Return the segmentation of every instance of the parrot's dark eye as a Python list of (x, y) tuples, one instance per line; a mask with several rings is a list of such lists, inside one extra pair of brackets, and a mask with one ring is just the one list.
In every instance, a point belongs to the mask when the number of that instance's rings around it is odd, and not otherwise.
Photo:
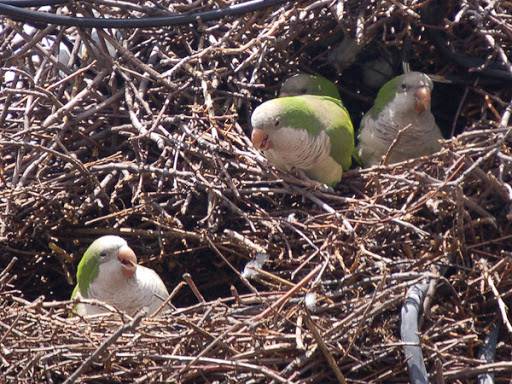
[(401, 84), (401, 89), (405, 91), (407, 89), (407, 85), (404, 83)]
[(108, 254), (104, 251), (105, 252), (101, 252), (100, 255), (101, 258), (105, 258), (107, 255)]
[(279, 126), (280, 122), (279, 119), (276, 119), (274, 123), (275, 128), (276, 127)]

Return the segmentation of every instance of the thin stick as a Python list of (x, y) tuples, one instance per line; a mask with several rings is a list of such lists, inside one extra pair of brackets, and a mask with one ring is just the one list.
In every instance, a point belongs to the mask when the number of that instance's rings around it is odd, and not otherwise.
[(81, 373), (89, 367), (98, 356), (102, 353), (111, 345), (125, 332), (136, 328), (139, 324), (142, 319), (145, 315), (144, 311), (140, 311), (129, 323), (123, 325), (100, 345), (80, 366), (80, 367), (73, 372), (65, 381), (64, 384), (71, 384), (75, 382), (79, 377)]
[(304, 316), (305, 316), (306, 324), (308, 328), (311, 332), (321, 351), (335, 375), (337, 379), (340, 384), (346, 384), (346, 380), (340, 369), (336, 363), (336, 361), (330, 351), (316, 327), (316, 326), (311, 318), (307, 312)]

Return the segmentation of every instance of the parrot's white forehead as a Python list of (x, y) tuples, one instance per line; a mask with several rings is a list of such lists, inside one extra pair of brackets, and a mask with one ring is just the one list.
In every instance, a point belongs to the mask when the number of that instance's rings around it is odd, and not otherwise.
[(287, 86), (293, 86), (297, 87), (304, 86), (319, 86), (319, 82), (314, 75), (304, 74), (300, 73), (293, 76), (289, 78), (284, 82), (283, 87), (284, 88)]
[(280, 96), (291, 96), (307, 94), (322, 95), (326, 92), (319, 77), (315, 75), (303, 73), (298, 73), (287, 79), (286, 79), (281, 88)]
[(127, 242), (122, 238), (118, 236), (112, 235), (107, 235), (99, 238), (94, 241), (90, 246), (96, 248), (101, 249), (115, 249), (127, 245)]
[(276, 119), (276, 117), (280, 115), (281, 108), (280, 104), (276, 100), (278, 99), (274, 99), (265, 102), (257, 107), (254, 111), (251, 117), (251, 124), (253, 128), (258, 128), (263, 130), (274, 127), (274, 122)]
[(402, 83), (403, 82), (404, 82), (409, 85), (414, 86), (426, 86), (430, 88), (431, 90), (433, 87), (433, 83), (429, 76), (423, 73), (419, 72), (410, 72), (408, 73), (403, 75)]

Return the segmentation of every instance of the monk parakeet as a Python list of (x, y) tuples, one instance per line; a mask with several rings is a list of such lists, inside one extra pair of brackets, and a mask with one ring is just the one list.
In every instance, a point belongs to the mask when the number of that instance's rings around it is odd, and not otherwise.
[(252, 130), (251, 140), (256, 148), (262, 151), (266, 158), (276, 167), (286, 171), (295, 170), (302, 172), (310, 179), (332, 186), (340, 181), (344, 170), (348, 170), (351, 165), (351, 158), (354, 151), (354, 131), (350, 116), (340, 100), (325, 96), (307, 95), (282, 97), (267, 101), (256, 108), (251, 116)]
[(299, 73), (288, 78), (282, 85), (280, 92), (280, 97), (289, 96), (294, 96), (307, 94), (311, 95), (328, 96), (332, 97), (336, 99), (341, 99), (337, 86), (334, 83), (322, 76), (303, 73)]
[[(108, 235), (98, 238), (86, 250), (78, 266), (77, 275), (77, 283), (71, 297), (83, 298), (100, 300), (132, 315), (143, 308), (150, 314), (160, 307), (162, 300), (168, 297), (168, 292), (163, 282), (154, 270), (137, 264), (136, 256), (134, 252), (121, 237)], [(105, 312), (104, 308), (100, 306), (80, 303), (75, 307), (75, 312), (81, 315), (87, 315)]]
[(432, 81), (426, 74), (418, 72), (409, 72), (392, 79), (382, 86), (372, 108), (366, 113), (361, 122), (360, 128), (358, 149), (361, 160), (365, 166), (371, 166), (380, 163), (383, 157), (401, 129), (408, 127), (401, 135), (389, 156), (388, 163), (394, 163), (437, 152), (441, 147), (438, 141), (443, 138), (440, 130), (430, 110), (431, 94), (433, 87)]

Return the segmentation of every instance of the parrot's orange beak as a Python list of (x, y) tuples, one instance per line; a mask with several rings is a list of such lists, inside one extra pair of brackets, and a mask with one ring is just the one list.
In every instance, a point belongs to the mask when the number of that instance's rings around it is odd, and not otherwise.
[(262, 150), (267, 150), (271, 148), (271, 142), (270, 142), (268, 134), (263, 131), (263, 130), (255, 128), (252, 132), (251, 136), (251, 140), (253, 144), (257, 149)]
[(416, 100), (415, 109), (417, 113), (422, 113), (427, 110), (430, 109), (431, 97), (431, 92), (429, 88), (424, 86), (422, 87), (421, 87), (416, 91), (415, 96)]
[(122, 265), (122, 272), (127, 278), (131, 278), (135, 273), (137, 266), (137, 259), (135, 253), (129, 246), (125, 245), (119, 249), (117, 256), (118, 259)]

